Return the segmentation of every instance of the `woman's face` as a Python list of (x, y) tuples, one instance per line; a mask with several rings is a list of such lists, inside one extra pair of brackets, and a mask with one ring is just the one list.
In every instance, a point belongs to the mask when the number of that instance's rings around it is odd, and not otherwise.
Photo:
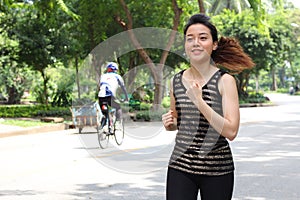
[(209, 28), (204, 25), (199, 23), (200, 24), (194, 24), (192, 25), (187, 29), (185, 43), (185, 51), (191, 62), (204, 62), (208, 60), (209, 62), (212, 51), (216, 49), (217, 45), (217, 42), (213, 42), (212, 36)]

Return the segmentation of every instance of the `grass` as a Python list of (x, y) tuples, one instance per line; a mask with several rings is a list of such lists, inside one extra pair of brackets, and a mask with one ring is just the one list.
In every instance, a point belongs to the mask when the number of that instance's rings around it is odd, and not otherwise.
[(27, 120), (22, 120), (10, 119), (6, 119), (2, 121), (0, 121), (0, 124), (15, 126), (26, 127), (28, 127), (43, 126), (51, 124), (49, 123), (39, 121)]

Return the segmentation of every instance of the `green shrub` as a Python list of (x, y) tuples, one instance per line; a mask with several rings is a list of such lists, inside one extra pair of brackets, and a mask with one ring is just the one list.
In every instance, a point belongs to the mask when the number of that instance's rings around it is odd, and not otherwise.
[(287, 88), (278, 88), (276, 92), (281, 93), (289, 93), (289, 89)]
[(147, 94), (143, 97), (143, 101), (148, 102), (152, 101), (151, 100), (151, 96)]
[(161, 121), (162, 115), (162, 114), (166, 113), (168, 109), (161, 109), (157, 111), (151, 111), (150, 114), (150, 120), (153, 121)]
[(149, 111), (144, 111), (146, 110), (142, 111), (138, 111), (136, 114), (136, 119), (139, 120), (150, 121), (150, 118)]
[(142, 103), (138, 100), (130, 99), (129, 102), (130, 111), (137, 110), (141, 109), (140, 108), (140, 104)]
[(152, 121), (161, 121), (161, 118), (162, 114), (166, 113), (167, 111), (167, 109), (161, 109), (156, 111), (149, 109), (150, 110), (146, 110), (138, 111), (136, 114), (136, 118), (137, 120)]
[(165, 108), (169, 108), (170, 106), (170, 97), (168, 96), (169, 97), (164, 97), (162, 101), (162, 106)]
[(46, 110), (39, 110), (36, 114), (37, 117), (62, 117), (67, 118), (71, 116), (72, 115), (70, 110), (68, 108), (58, 107), (52, 107)]
[(141, 102), (140, 105), (140, 110), (149, 110), (151, 108), (152, 104), (143, 102)]
[(247, 103), (265, 103), (269, 101), (267, 99), (262, 92), (258, 92), (252, 91), (253, 92), (249, 92), (247, 97), (245, 98), (241, 98), (240, 100), (240, 104)]
[(42, 105), (10, 105), (8, 106), (0, 106), (0, 117), (10, 118), (27, 117), (49, 117), (70, 117), (72, 112), (68, 109), (70, 108), (58, 107), (54, 107)]

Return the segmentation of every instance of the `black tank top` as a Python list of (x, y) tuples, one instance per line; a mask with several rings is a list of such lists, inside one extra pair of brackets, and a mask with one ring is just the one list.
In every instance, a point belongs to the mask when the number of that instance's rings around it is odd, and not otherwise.
[[(186, 96), (186, 89), (181, 81), (184, 70), (174, 76), (173, 83), (173, 94), (175, 98), (176, 110), (178, 115), (177, 124), (178, 131), (176, 136), (174, 149), (169, 162), (169, 167), (177, 169), (186, 172), (194, 174), (208, 175), (212, 176), (217, 175), (223, 175), (232, 172), (234, 169), (234, 165), (231, 150), (227, 140), (217, 132), (214, 128), (210, 126), (208, 122), (191, 100)], [(218, 81), (222, 75), (227, 72), (219, 69), (211, 78), (206, 85), (202, 87), (202, 96), (206, 103), (218, 113), (223, 116), (222, 105), (222, 97), (219, 92), (218, 87)]]

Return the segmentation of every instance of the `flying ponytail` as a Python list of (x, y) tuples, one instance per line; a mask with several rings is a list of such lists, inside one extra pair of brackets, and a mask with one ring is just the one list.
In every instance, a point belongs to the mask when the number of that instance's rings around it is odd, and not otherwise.
[(249, 55), (246, 54), (243, 50), (243, 49), (239, 43), (235, 38), (229, 37), (221, 37), (218, 42), (218, 46), (216, 50), (213, 51), (211, 56), (212, 56), (213, 61), (218, 65), (223, 67), (229, 70), (234, 73), (239, 73), (244, 70), (254, 68), (255, 64), (252, 60)]

